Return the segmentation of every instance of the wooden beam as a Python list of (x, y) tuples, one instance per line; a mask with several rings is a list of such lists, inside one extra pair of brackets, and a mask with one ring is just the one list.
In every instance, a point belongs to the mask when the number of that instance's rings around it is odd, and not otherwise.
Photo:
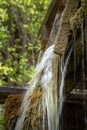
[(4, 104), (5, 101), (8, 96), (8, 95), (13, 94), (20, 94), (25, 93), (27, 89), (26, 88), (22, 88), (10, 87), (0, 87), (0, 103), (3, 104)]
[[(70, 94), (64, 96), (64, 102), (67, 103), (83, 103), (81, 102), (85, 100), (86, 103), (87, 101), (87, 89), (81, 90), (83, 89), (73, 89)], [(5, 101), (7, 97), (11, 94), (21, 94), (26, 92), (27, 90), (27, 88), (23, 88), (9, 87), (0, 87), (0, 104), (4, 104)]]
[(10, 93), (8, 94), (13, 93), (11, 94), (24, 93), (26, 90), (26, 88), (22, 88), (12, 87), (0, 87), (0, 93)]
[[(63, 6), (62, 1), (64, 0), (52, 0), (52, 1), (49, 6), (45, 17), (42, 23), (38, 33), (38, 36), (40, 36), (42, 30), (44, 25), (50, 25), (53, 20), (54, 22), (54, 19), (56, 15), (58, 8), (60, 10), (64, 10), (60, 8), (64, 8), (65, 7), (61, 7)], [(62, 6), (60, 7), (59, 8), (60, 5)]]
[(87, 89), (82, 90), (84, 89), (73, 89), (70, 94), (65, 96), (64, 101), (66, 103), (80, 103), (81, 104), (84, 100), (87, 104)]

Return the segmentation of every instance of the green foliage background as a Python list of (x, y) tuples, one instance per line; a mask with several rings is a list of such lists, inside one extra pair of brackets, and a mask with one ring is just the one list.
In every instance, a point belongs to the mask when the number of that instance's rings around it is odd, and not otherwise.
[(24, 86), (32, 77), (34, 72), (34, 68), (36, 64), (38, 55), (41, 48), (41, 45), (39, 40), (37, 36), (38, 30), (40, 27), (43, 19), (47, 10), (50, 0), (0, 0), (0, 85), (11, 86), (9, 85), (16, 86)]

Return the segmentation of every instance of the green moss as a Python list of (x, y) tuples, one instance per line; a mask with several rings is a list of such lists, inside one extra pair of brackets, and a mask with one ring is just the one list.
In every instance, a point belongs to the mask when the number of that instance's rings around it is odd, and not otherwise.
[(34, 127), (38, 128), (38, 130), (42, 129), (41, 128), (41, 123), (43, 111), (42, 106), (42, 97), (43, 91), (40, 90), (38, 86), (34, 91), (33, 93), (30, 97), (31, 102), (29, 108), (27, 112), (27, 116), (25, 120), (24, 127), (23, 129), (26, 130), (26, 127), (29, 128), (31, 127), (31, 129), (34, 129)]
[(81, 6), (76, 12), (70, 19), (70, 21), (71, 29), (74, 35), (76, 35), (78, 29), (81, 28), (81, 25), (84, 21), (84, 15), (87, 14), (87, 1), (85, 0), (81, 0)]
[(5, 103), (5, 127), (9, 130), (14, 130), (14, 127), (18, 117), (20, 113), (20, 108), (22, 100), (24, 96), (23, 94), (11, 94), (13, 95), (9, 95)]
[[(34, 91), (30, 97), (28, 98), (32, 101), (31, 102), (27, 111), (26, 114), (27, 115), (25, 120), (23, 130), (27, 130), (25, 129), (28, 128), (34, 129), (35, 125), (37, 127), (35, 128), (38, 128), (38, 130), (42, 129), (41, 128), (42, 123), (41, 125), (41, 123), (43, 111), (42, 102), (42, 96), (43, 92), (40, 87), (36, 87)], [(20, 116), (21, 112), (20, 114), (20, 108), (22, 100), (24, 96), (23, 94), (13, 94), (9, 96), (8, 97), (5, 104), (6, 108), (5, 113), (5, 125), (8, 130), (14, 130), (15, 126), (18, 116)]]
[(67, 3), (65, 9), (61, 18), (61, 23), (56, 37), (55, 41), (54, 45), (55, 44), (54, 52), (61, 56), (64, 56), (66, 48), (69, 38), (71, 28), (70, 23), (70, 17), (74, 15), (78, 7), (79, 0), (71, 0), (67, 1)]
[(82, 7), (80, 7), (77, 11), (73, 17), (72, 16), (70, 20), (71, 26), (71, 31), (72, 29), (74, 36), (76, 34), (78, 29), (80, 28), (82, 23), (83, 23), (84, 19), (84, 11)]

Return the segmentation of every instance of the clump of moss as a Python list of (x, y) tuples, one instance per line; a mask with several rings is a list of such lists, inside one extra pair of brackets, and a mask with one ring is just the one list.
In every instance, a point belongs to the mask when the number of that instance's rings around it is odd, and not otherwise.
[(83, 23), (84, 19), (83, 14), (84, 12), (82, 7), (80, 7), (75, 14), (70, 20), (71, 26), (71, 28), (74, 34), (76, 34), (77, 30), (80, 28), (82, 23)]
[(24, 127), (23, 129), (26, 130), (26, 128), (30, 128), (31, 126), (31, 130), (32, 129), (36, 128), (34, 127), (38, 128), (38, 130), (42, 129), (41, 128), (42, 123), (41, 123), (43, 115), (42, 117), (43, 113), (43, 111), (42, 106), (43, 108), (42, 103), (42, 99), (43, 91), (39, 89), (41, 88), (37, 87), (34, 91), (32, 95), (29, 97), (31, 101), (29, 108), (27, 111), (27, 116), (25, 120)]
[(16, 122), (19, 114), (20, 112), (20, 108), (22, 100), (24, 96), (23, 94), (11, 94), (13, 95), (9, 95), (5, 103), (5, 126), (7, 130), (13, 130), (15, 127)]
[(87, 0), (81, 0), (81, 5), (84, 9), (84, 10), (87, 14)]
[[(34, 129), (35, 127), (39, 129), (37, 130), (40, 130), (42, 126), (42, 123), (41, 123), (43, 116), (42, 117), (43, 113), (42, 99), (43, 91), (39, 88), (41, 87), (36, 87), (36, 88), (32, 94), (29, 98), (29, 100), (31, 100), (28, 110), (26, 112), (26, 117), (24, 123), (23, 130), (25, 130), (30, 129), (28, 128)], [(21, 113), (20, 114), (20, 109), (21, 103), (23, 99), (24, 95), (22, 94), (13, 94), (9, 96), (8, 97), (5, 104), (6, 108), (5, 113), (5, 122), (6, 130), (14, 130), (16, 123), (17, 120)]]
[(76, 34), (79, 28), (81, 28), (81, 26), (84, 22), (84, 16), (86, 12), (87, 14), (87, 1), (85, 0), (81, 0), (81, 7), (78, 9), (77, 10), (75, 14), (70, 18), (70, 21), (71, 29), (74, 35)]

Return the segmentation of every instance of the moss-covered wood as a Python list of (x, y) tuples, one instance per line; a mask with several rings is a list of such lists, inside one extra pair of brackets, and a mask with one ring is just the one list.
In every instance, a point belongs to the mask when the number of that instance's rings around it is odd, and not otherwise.
[(87, 15), (87, 1), (85, 0), (81, 0), (80, 3), (81, 4), (79, 8), (78, 8), (76, 12), (70, 19), (71, 30), (72, 30), (74, 36), (75, 36), (78, 30), (84, 22), (84, 19)]
[(40, 91), (40, 88), (37, 87), (29, 98), (30, 98), (31, 102), (28, 110), (27, 111), (26, 116), (27, 114), (25, 121), (24, 120), (24, 125), (23, 130), (28, 130), (30, 127), (30, 130), (34, 130), (33, 129), (37, 130), (41, 130), (43, 125), (42, 121), (43, 119), (43, 108), (42, 99), (43, 95), (42, 97), (43, 93), (41, 89)]
[(65, 53), (66, 48), (67, 44), (69, 41), (69, 36), (71, 35), (70, 32), (71, 34), (70, 29), (71, 31), (70, 24), (70, 19), (75, 13), (78, 7), (79, 1), (80, 0), (68, 0), (66, 4), (66, 6), (62, 15), (61, 20), (60, 27), (56, 37), (55, 41), (54, 45), (55, 44), (54, 52), (58, 54), (59, 55), (64, 55)]
[[(37, 87), (29, 98), (31, 101), (29, 108), (26, 112), (26, 117), (24, 123), (23, 130), (28, 130), (30, 127), (30, 130), (36, 129), (37, 130), (37, 129), (40, 130), (42, 129), (42, 123), (41, 123), (43, 118), (42, 113), (43, 115), (43, 111), (42, 96), (43, 92)], [(11, 94), (13, 95), (9, 95), (6, 101), (5, 106), (6, 106), (5, 111), (5, 124), (6, 130), (14, 130), (14, 128), (15, 128), (18, 117), (20, 117), (21, 113), (20, 108), (22, 101), (22, 100), (24, 96), (23, 94)]]
[(9, 95), (5, 103), (5, 126), (6, 130), (14, 130), (16, 123), (18, 117), (20, 113), (20, 108), (22, 100), (24, 96), (21, 94), (11, 94), (13, 95)]
[[(64, 59), (66, 54), (69, 49), (67, 49), (67, 47), (72, 40), (72, 43), (76, 50), (73, 49), (72, 55), (70, 59), (71, 59), (68, 66), (65, 82), (64, 91), (65, 93), (69, 93), (75, 86), (79, 79), (80, 80), (81, 80), (82, 72), (82, 56), (83, 58), (82, 49), (82, 41), (83, 39), (84, 45), (85, 43), (84, 47), (86, 48), (86, 44), (87, 40), (86, 36), (87, 28), (87, 1), (85, 0), (67, 0), (66, 6), (61, 18), (59, 29), (56, 36), (54, 43), (55, 43), (54, 51), (58, 56), (58, 64), (60, 63), (59, 59)], [(55, 67), (53, 68), (56, 68), (54, 74), (55, 79), (57, 80), (58, 91), (59, 93), (59, 83), (60, 77), (58, 73), (59, 73), (59, 69), (57, 64), (54, 64)], [(76, 57), (76, 69), (75, 66), (74, 51), (76, 51), (75, 53)], [(87, 50), (84, 50), (84, 55), (87, 55)], [(82, 33), (83, 33), (84, 37), (82, 38)], [(76, 81), (73, 80), (75, 80), (74, 77), (76, 78)], [(82, 32), (82, 28), (83, 28), (83, 32)], [(55, 73), (56, 71), (56, 75)], [(75, 71), (77, 72), (74, 72)], [(74, 74), (75, 73), (77, 74)]]

